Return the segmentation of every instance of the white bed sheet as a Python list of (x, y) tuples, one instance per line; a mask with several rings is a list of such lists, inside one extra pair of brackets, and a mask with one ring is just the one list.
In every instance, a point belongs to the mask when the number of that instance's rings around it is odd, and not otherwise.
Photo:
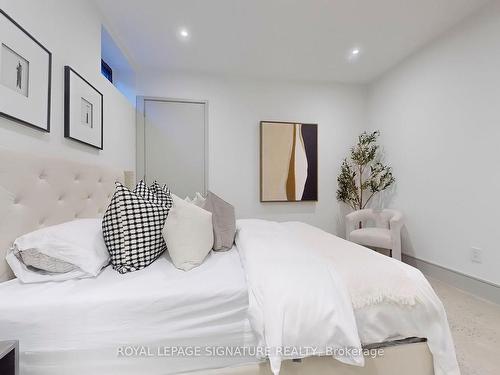
[[(165, 254), (144, 270), (122, 275), (108, 267), (97, 278), (35, 284), (22, 284), (16, 279), (0, 284), (0, 339), (20, 339), (22, 374), (69, 374), (76, 375), (81, 373), (106, 374), (169, 374), (200, 369), (221, 367), (257, 361), (252, 357), (206, 356), (207, 352), (197, 357), (170, 356), (165, 347), (175, 346), (198, 347), (255, 345), (255, 339), (247, 318), (248, 296), (245, 278), (237, 250), (233, 249), (224, 253), (212, 253), (201, 266), (187, 272), (176, 269)], [(128, 356), (131, 347), (142, 350), (142, 354)]]

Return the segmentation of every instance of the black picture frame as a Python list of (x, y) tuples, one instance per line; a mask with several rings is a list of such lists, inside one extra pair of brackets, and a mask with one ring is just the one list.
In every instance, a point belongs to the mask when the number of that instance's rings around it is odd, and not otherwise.
[[(89, 82), (77, 72), (69, 66), (65, 66), (64, 69), (64, 137), (89, 146), (99, 150), (103, 150), (104, 116), (103, 118), (104, 108), (103, 94)], [(101, 112), (100, 116), (101, 124), (100, 141), (100, 145), (98, 146), (81, 139), (75, 137), (71, 135), (71, 86), (70, 82), (72, 73), (74, 74), (83, 82), (96, 92), (97, 92), (100, 97), (101, 107)]]
[(27, 126), (37, 130), (45, 132), (50, 134), (51, 118), (51, 91), (52, 69), (52, 53), (40, 42), (18, 23), (11, 17), (2, 9), (0, 7), (0, 18), (3, 16), (6, 20), (10, 22), (30, 39), (44, 51), (48, 56), (48, 71), (47, 94), (47, 114), (46, 120), (47, 122), (45, 127), (40, 126), (36, 124), (2, 111), (0, 111), (0, 116)]

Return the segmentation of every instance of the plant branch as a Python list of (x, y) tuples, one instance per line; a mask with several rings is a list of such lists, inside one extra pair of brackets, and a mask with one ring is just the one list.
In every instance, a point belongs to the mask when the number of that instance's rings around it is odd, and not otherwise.
[(372, 193), (366, 201), (364, 205), (363, 204), (363, 208), (365, 208), (371, 199), (375, 194), (377, 192), (372, 192)]

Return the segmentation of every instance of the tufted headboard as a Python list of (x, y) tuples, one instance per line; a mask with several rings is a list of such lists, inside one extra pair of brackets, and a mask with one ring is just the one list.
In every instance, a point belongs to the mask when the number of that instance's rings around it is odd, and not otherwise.
[(114, 191), (114, 181), (124, 181), (124, 171), (101, 166), (89, 165), (57, 158), (50, 158), (0, 149), (0, 283), (13, 277), (10, 268), (5, 260), (6, 251), (15, 239), (21, 235), (46, 226), (57, 224), (77, 218), (98, 217), (103, 214)]

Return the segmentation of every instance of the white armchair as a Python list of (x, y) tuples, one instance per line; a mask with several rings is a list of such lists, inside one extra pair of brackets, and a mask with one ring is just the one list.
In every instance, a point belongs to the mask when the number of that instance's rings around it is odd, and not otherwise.
[[(346, 217), (346, 236), (348, 240), (364, 246), (373, 247), (391, 250), (391, 256), (396, 259), (401, 260), (401, 229), (404, 223), (402, 214), (396, 210), (386, 209), (382, 210), (365, 209), (351, 212)], [(375, 223), (375, 227), (365, 227), (367, 222)], [(359, 227), (360, 222), (363, 223), (361, 230)]]

